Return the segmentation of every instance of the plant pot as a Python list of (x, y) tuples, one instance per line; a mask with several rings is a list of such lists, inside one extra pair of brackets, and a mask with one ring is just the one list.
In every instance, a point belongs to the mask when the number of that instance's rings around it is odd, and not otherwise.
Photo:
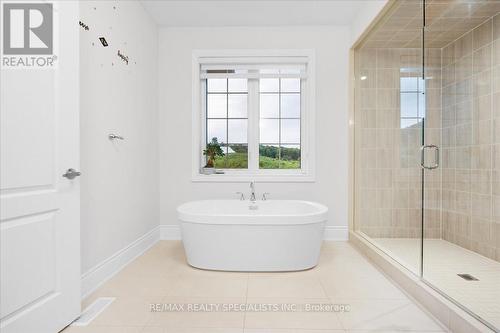
[(204, 167), (202, 170), (203, 174), (208, 175), (214, 174), (216, 173), (216, 169), (212, 167)]

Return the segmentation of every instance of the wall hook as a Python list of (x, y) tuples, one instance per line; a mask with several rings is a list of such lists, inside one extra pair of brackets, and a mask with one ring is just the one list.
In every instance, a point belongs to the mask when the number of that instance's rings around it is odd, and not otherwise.
[(128, 66), (129, 61), (129, 57), (127, 56), (126, 56), (120, 52), (120, 51), (119, 49), (117, 54)]
[(79, 24), (84, 30), (89, 31), (89, 26), (84, 23), (81, 21), (79, 21)]
[(108, 136), (109, 140), (116, 140), (114, 139), (120, 140), (124, 140), (124, 137), (113, 133), (110, 133)]
[(99, 37), (99, 39), (101, 43), (103, 46), (103, 47), (107, 47), (108, 45), (107, 41), (106, 41), (105, 37)]

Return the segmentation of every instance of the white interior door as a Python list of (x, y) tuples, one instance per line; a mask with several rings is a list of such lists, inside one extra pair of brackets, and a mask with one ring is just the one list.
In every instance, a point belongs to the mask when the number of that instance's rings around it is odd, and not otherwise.
[(58, 65), (52, 69), (1, 69), (1, 81), (0, 202), (0, 233), (1, 239), (0, 266), (0, 314), (0, 329), (2, 333), (58, 332), (76, 318), (80, 313), (80, 262), (79, 177), (70, 180), (62, 176), (68, 168), (79, 169), (79, 152), (78, 3), (71, 1), (54, 2), (55, 38), (59, 44), (57, 51)]

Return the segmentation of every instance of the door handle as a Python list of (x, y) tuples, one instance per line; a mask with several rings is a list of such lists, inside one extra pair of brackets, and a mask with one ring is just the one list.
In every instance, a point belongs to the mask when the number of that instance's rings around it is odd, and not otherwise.
[(81, 176), (81, 172), (74, 170), (76, 169), (70, 168), (62, 175), (62, 176), (66, 178), (71, 180), (77, 177)]
[[(421, 147), (421, 167), (427, 169), (431, 169), (429, 170), (435, 169), (439, 167), (439, 147), (435, 145), (425, 145)], [(426, 166), (425, 163), (425, 150), (428, 149), (433, 149), (435, 152), (435, 162), (434, 164), (430, 166)]]

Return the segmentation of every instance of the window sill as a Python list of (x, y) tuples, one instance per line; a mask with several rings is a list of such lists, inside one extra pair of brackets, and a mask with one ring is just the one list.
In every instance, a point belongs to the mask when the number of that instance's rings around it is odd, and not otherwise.
[(240, 175), (232, 173), (227, 173), (223, 174), (212, 174), (208, 175), (202, 174), (196, 174), (192, 176), (192, 182), (209, 183), (221, 183), (225, 182), (229, 183), (248, 182), (253, 181), (269, 183), (294, 182), (298, 182), (309, 183), (315, 182), (315, 176), (308, 174), (262, 174), (248, 174)]

